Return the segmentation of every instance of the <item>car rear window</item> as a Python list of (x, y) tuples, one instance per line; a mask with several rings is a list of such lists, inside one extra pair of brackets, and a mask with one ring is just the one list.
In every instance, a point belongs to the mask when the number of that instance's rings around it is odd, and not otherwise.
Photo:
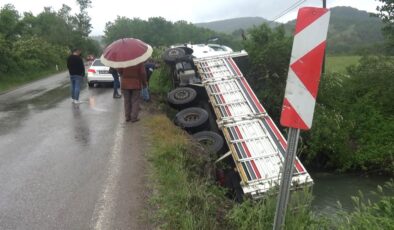
[(94, 61), (92, 65), (93, 66), (106, 66), (98, 59)]

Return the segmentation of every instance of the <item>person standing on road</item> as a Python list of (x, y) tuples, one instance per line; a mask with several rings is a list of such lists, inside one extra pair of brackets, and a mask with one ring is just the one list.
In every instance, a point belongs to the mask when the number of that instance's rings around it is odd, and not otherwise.
[(71, 84), (71, 94), (72, 102), (75, 103), (80, 103), (79, 98), (80, 90), (82, 79), (85, 75), (85, 69), (83, 61), (81, 57), (80, 58), (81, 53), (81, 49), (72, 49), (72, 54), (68, 57), (67, 62), (67, 67), (69, 71)]
[(125, 68), (117, 69), (121, 77), (121, 87), (124, 100), (125, 120), (127, 122), (132, 121), (130, 122), (135, 122), (139, 121), (138, 117), (140, 106), (140, 97), (141, 91), (140, 93), (142, 87), (147, 87), (147, 79), (145, 70), (144, 63), (141, 63), (135, 66)]
[(110, 67), (109, 71), (112, 75), (114, 80), (113, 87), (114, 91), (113, 96), (113, 98), (120, 98), (121, 96), (118, 92), (119, 87), (120, 89), (119, 75), (116, 69), (115, 69), (111, 67)]

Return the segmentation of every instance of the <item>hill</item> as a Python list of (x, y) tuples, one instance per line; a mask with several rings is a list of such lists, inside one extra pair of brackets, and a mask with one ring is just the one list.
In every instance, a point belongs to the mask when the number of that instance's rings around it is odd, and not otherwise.
[[(368, 12), (349, 7), (335, 7), (331, 9), (331, 14), (330, 25), (328, 33), (328, 53), (341, 54), (357, 53), (359, 50), (366, 49), (370, 51), (375, 49), (376, 44), (379, 44), (383, 42), (383, 36), (381, 30), (383, 25), (379, 18), (373, 17)], [(195, 23), (196, 26), (207, 28), (220, 32), (231, 34), (232, 33), (238, 34), (237, 32), (241, 29), (246, 31), (254, 26), (256, 26), (270, 22), (262, 17), (247, 17), (243, 18), (236, 18), (224, 20), (205, 23)], [(268, 24), (272, 27), (280, 25), (284, 25), (289, 34), (291, 34), (295, 26), (295, 19), (285, 24), (275, 23), (270, 23)]]
[[(237, 30), (241, 29), (246, 30), (252, 28), (253, 26), (257, 26), (262, 24), (263, 23), (268, 23), (269, 21), (261, 17), (243, 17), (241, 18), (237, 18), (222, 20), (203, 23), (195, 23), (196, 26), (205, 28), (213, 30), (219, 32), (230, 34)], [(276, 26), (280, 24), (273, 21), (272, 26)]]
[[(335, 7), (331, 9), (331, 15), (327, 43), (327, 49), (329, 53), (344, 54), (355, 53), (363, 49), (375, 49), (375, 46), (382, 43), (384, 39), (382, 33), (382, 28), (383, 24), (379, 18), (371, 16), (368, 12), (349, 7)], [(296, 21), (294, 20), (285, 24), (286, 29), (290, 34), (294, 29)]]

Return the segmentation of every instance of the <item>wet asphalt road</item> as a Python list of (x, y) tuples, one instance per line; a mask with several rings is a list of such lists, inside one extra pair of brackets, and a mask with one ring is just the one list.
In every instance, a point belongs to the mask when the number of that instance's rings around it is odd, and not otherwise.
[(140, 129), (139, 125), (131, 127), (123, 122), (122, 109), (122, 100), (113, 100), (111, 87), (89, 89), (85, 86), (81, 92), (80, 100), (85, 102), (77, 106), (72, 104), (69, 95), (69, 80), (65, 72), (52, 77), (38, 81), (0, 96), (0, 229), (138, 229), (142, 225), (138, 224), (142, 198), (144, 174), (144, 160), (140, 153), (143, 152), (142, 139), (133, 129)]

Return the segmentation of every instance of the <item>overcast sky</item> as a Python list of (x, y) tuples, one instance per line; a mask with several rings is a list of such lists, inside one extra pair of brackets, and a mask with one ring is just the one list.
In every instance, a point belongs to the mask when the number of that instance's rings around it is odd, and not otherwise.
[[(130, 18), (136, 17), (147, 20), (150, 17), (162, 16), (167, 20), (174, 21), (183, 20), (194, 23), (199, 22), (206, 22), (231, 18), (240, 17), (258, 16), (269, 20), (273, 20), (290, 7), (300, 0), (149, 0), (145, 1), (121, 0), (92, 0), (92, 7), (88, 10), (93, 27), (91, 35), (102, 35), (106, 22), (115, 20), (118, 15)], [(63, 4), (70, 6), (75, 14), (79, 10), (75, 0), (0, 0), (0, 6), (9, 3), (13, 4), (20, 13), (29, 11), (36, 15), (43, 11), (44, 7), (48, 6), (52, 7), (55, 11), (59, 10)], [(327, 0), (327, 7), (342, 6), (349, 6), (370, 12), (375, 12), (379, 2), (375, 0)], [(297, 8), (277, 20), (279, 22), (286, 22), (295, 18), (297, 13)], [(322, 6), (322, 0), (307, 0), (300, 6)]]

